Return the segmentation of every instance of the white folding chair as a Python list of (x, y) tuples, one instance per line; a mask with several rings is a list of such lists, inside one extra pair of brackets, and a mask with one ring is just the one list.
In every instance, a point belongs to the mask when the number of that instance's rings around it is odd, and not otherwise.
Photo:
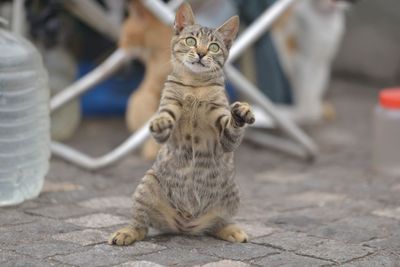
[[(275, 127), (280, 129), (290, 137), (292, 141), (263, 132), (255, 131), (249, 131), (246, 137), (260, 144), (306, 159), (313, 159), (317, 153), (317, 148), (313, 141), (293, 122), (279, 113), (272, 102), (264, 95), (235, 68), (231, 64), (246, 49), (268, 30), (273, 23), (296, 0), (280, 0), (267, 10), (242, 33), (238, 37), (231, 49), (230, 56), (225, 67), (226, 75), (235, 87), (251, 102), (259, 107), (263, 111), (262, 118), (271, 117)], [(53, 155), (57, 156), (85, 169), (95, 170), (114, 163), (139, 147), (149, 135), (148, 124), (146, 124), (115, 149), (102, 157), (94, 158), (64, 144), (53, 141), (51, 147)], [(105, 79), (127, 61), (137, 57), (138, 51), (126, 51), (118, 48), (113, 54), (94, 70), (55, 96), (51, 100), (51, 111), (55, 110), (88, 90), (97, 83)], [(173, 9), (179, 6), (184, 1), (180, 0), (173, 0), (166, 4), (158, 0), (142, 0), (143, 4), (150, 10), (162, 21), (167, 24), (172, 24), (174, 19)], [(105, 24), (108, 17), (96, 8), (96, 17), (102, 16)], [(79, 8), (83, 1), (73, 0), (74, 7)], [(83, 9), (79, 12), (90, 12), (89, 8)], [(261, 116), (256, 114), (256, 121)]]

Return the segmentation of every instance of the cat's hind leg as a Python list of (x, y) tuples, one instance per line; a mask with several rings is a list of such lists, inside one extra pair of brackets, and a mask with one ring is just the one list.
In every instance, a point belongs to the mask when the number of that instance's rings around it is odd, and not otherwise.
[(234, 224), (230, 224), (226, 223), (228, 224), (223, 224), (223, 225), (212, 232), (211, 231), (211, 235), (219, 239), (220, 239), (234, 243), (243, 243), (248, 241), (248, 236), (238, 225)]
[(120, 246), (129, 245), (135, 242), (135, 241), (139, 241), (144, 239), (148, 231), (148, 228), (140, 228), (130, 225), (120, 229), (111, 235), (108, 241), (109, 245), (116, 245)]
[(158, 224), (158, 217), (154, 215), (157, 211), (160, 201), (162, 201), (159, 183), (155, 176), (149, 171), (144, 177), (136, 189), (133, 195), (133, 220), (131, 224), (120, 229), (111, 235), (108, 241), (109, 245), (129, 245), (133, 243), (144, 239), (148, 231), (149, 226), (153, 224)]

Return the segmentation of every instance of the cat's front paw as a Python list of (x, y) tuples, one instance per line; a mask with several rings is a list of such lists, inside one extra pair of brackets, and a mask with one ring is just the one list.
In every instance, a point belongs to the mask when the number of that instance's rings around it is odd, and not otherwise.
[(231, 112), (232, 116), (235, 121), (237, 126), (242, 127), (245, 123), (249, 124), (253, 124), (255, 122), (255, 118), (253, 112), (252, 114), (251, 108), (249, 104), (245, 102), (236, 102), (231, 105)]
[(150, 131), (157, 142), (162, 143), (164, 143), (169, 137), (171, 133), (174, 123), (173, 119), (170, 116), (162, 114), (154, 118), (150, 123)]

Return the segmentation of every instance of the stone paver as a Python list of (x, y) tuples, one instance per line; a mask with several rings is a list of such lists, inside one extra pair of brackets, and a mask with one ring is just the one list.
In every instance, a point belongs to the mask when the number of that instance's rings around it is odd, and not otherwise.
[(279, 229), (277, 228), (268, 227), (262, 224), (256, 223), (242, 223), (240, 225), (244, 231), (248, 234), (250, 239), (252, 239), (258, 237), (269, 235), (277, 231), (279, 231)]
[(321, 192), (309, 191), (311, 192), (307, 192), (299, 194), (289, 197), (289, 201), (301, 204), (308, 205), (312, 205), (323, 206), (328, 203), (331, 202), (341, 201), (345, 199), (345, 196), (341, 194), (337, 194), (326, 192)]
[(148, 240), (155, 243), (165, 246), (176, 248), (186, 249), (190, 250), (195, 249), (195, 250), (203, 248), (205, 243), (208, 246), (213, 246), (213, 247), (221, 245), (226, 243), (209, 236), (195, 236), (175, 235), (157, 235), (153, 237), (150, 237)]
[(391, 235), (399, 229), (399, 223), (391, 219), (386, 219), (385, 217), (371, 216), (365, 215), (367, 216), (354, 217), (350, 217), (342, 219), (332, 223), (310, 231), (313, 235), (322, 236), (328, 238), (332, 238), (337, 240), (341, 240), (345, 242), (356, 243), (360, 243), (377, 238), (384, 237)]
[(115, 265), (129, 261), (130, 257), (158, 251), (165, 249), (166, 248), (152, 243), (146, 242), (139, 242), (134, 245), (127, 247), (122, 247), (112, 246), (104, 244), (96, 245), (87, 251), (81, 252), (65, 255), (55, 256), (54, 259), (63, 263), (72, 265), (83, 266), (108, 266)]
[(288, 252), (284, 252), (284, 253), (272, 255), (251, 262), (260, 266), (277, 267), (296, 267), (303, 266), (312, 267), (327, 266), (332, 264), (332, 262), (328, 261), (304, 256), (300, 256), (293, 253)]
[(29, 224), (25, 224), (17, 225), (9, 227), (0, 227), (0, 243), (4, 249), (8, 249), (13, 246), (15, 246), (26, 243), (31, 243), (40, 241), (49, 240), (51, 235), (59, 233), (74, 231), (80, 229), (77, 226), (70, 224), (51, 219), (39, 218), (37, 220)]
[(380, 238), (369, 241), (365, 243), (367, 245), (374, 248), (383, 249), (394, 252), (400, 255), (400, 232), (396, 232), (391, 235), (385, 238)]
[[(38, 198), (14, 207), (0, 208), (0, 266), (36, 266), (89, 267), (93, 266), (144, 267), (230, 267), (293, 266), (398, 267), (400, 262), (400, 232), (399, 207), (400, 177), (388, 176), (372, 171), (370, 163), (371, 125), (371, 113), (376, 103), (377, 91), (365, 83), (361, 84), (333, 79), (331, 96), (338, 112), (336, 121), (307, 129), (319, 146), (320, 156), (311, 164), (245, 142), (236, 153), (236, 180), (241, 192), (241, 208), (235, 221), (251, 236), (248, 244), (233, 244), (207, 236), (189, 236), (158, 233), (152, 229), (146, 239), (127, 247), (111, 246), (105, 243), (111, 233), (131, 220), (131, 195), (143, 175), (152, 163), (139, 158), (137, 154), (130, 155), (113, 166), (94, 172), (85, 171), (56, 158), (52, 159), (51, 166), (44, 189)], [(85, 119), (73, 139), (67, 142), (93, 155), (100, 155), (119, 144), (128, 136), (123, 119)]]
[(13, 225), (23, 224), (27, 223), (31, 223), (38, 219), (34, 216), (18, 211), (14, 210), (7, 209), (9, 210), (5, 210), (1, 211), (0, 221), (0, 225), (4, 227), (4, 226)]
[(204, 254), (200, 254), (196, 249), (188, 250), (177, 248), (172, 249), (164, 250), (154, 253), (136, 257), (136, 258), (140, 260), (149, 261), (168, 266), (184, 267), (198, 265), (202, 265), (208, 263), (217, 261), (218, 259), (217, 257), (211, 256)]
[(289, 171), (281, 170), (276, 170), (274, 171), (269, 171), (258, 174), (254, 177), (257, 182), (264, 182), (282, 184), (293, 184), (300, 183), (308, 179), (310, 174), (306, 173), (293, 173)]
[(323, 243), (326, 240), (317, 237), (309, 236), (303, 233), (291, 232), (279, 232), (281, 233), (276, 233), (268, 236), (251, 240), (252, 243), (268, 245), (274, 247), (285, 250), (292, 251), (296, 251), (305, 248), (317, 246)]
[(390, 253), (385, 252), (381, 252), (376, 254), (375, 254), (364, 257), (360, 259), (357, 259), (348, 263), (341, 265), (343, 267), (398, 267), (400, 264), (400, 256)]
[(6, 250), (0, 250), (0, 264), (7, 262), (18, 257), (18, 253), (17, 255), (14, 251)]
[(44, 260), (38, 260), (30, 258), (19, 257), (4, 263), (2, 263), (1, 267), (23, 267), (27, 266), (32, 267), (51, 267), (56, 265), (57, 263), (52, 261)]
[(357, 245), (350, 245), (340, 242), (332, 240), (327, 241), (322, 243), (318, 245), (300, 249), (297, 252), (298, 254), (316, 257), (318, 258), (330, 260), (340, 263), (346, 262), (350, 260), (363, 257), (373, 252), (373, 249)]
[(292, 251), (299, 255), (309, 256), (341, 263), (352, 259), (361, 257), (373, 252), (373, 249), (366, 247), (346, 244), (342, 242), (315, 237), (306, 235), (307, 234), (292, 232), (283, 232), (256, 239), (251, 242), (266, 245), (287, 251)]
[(17, 253), (31, 256), (39, 259), (48, 257), (56, 255), (70, 254), (70, 253), (83, 250), (80, 246), (71, 243), (63, 242), (46, 242), (42, 243), (35, 243), (25, 244), (18, 246), (15, 250)]
[(272, 223), (277, 224), (281, 227), (289, 230), (302, 231), (309, 231), (316, 228), (320, 227), (347, 216), (354, 214), (348, 207), (348, 204), (346, 209), (342, 208), (342, 205), (329, 205), (331, 204), (320, 207), (309, 207), (301, 209), (295, 210), (291, 210), (279, 213), (275, 215), (267, 220)]
[(79, 203), (81, 206), (94, 209), (118, 208), (123, 208), (130, 209), (132, 206), (132, 198), (128, 197), (105, 197), (101, 198), (96, 198), (92, 199)]
[(65, 218), (76, 217), (82, 215), (86, 215), (89, 213), (94, 212), (90, 210), (89, 209), (69, 204), (71, 205), (58, 205), (46, 206), (41, 208), (31, 209), (27, 210), (26, 212), (30, 214), (38, 215), (51, 218), (60, 219)]
[(63, 241), (75, 243), (80, 245), (83, 246), (105, 242), (110, 234), (106, 232), (92, 229), (85, 229), (87, 230), (77, 231), (53, 235), (52, 237), (54, 240), (58, 240)]
[(107, 227), (115, 225), (124, 224), (129, 222), (129, 220), (121, 217), (112, 215), (110, 214), (99, 213), (76, 218), (65, 220), (69, 223), (84, 227), (97, 228)]
[(222, 258), (226, 257), (230, 259), (243, 261), (261, 257), (268, 255), (279, 253), (279, 251), (275, 249), (268, 247), (263, 246), (250, 243), (235, 244), (231, 244), (221, 244), (217, 246), (207, 246), (198, 250), (202, 253)]
[(163, 265), (158, 264), (146, 261), (133, 261), (132, 262), (128, 262), (118, 265), (113, 266), (115, 267), (163, 267)]
[(400, 183), (395, 185), (391, 188), (391, 190), (396, 192), (400, 192)]
[(58, 266), (57, 262), (55, 262), (49, 259), (37, 259), (32, 257), (28, 255), (21, 254), (13, 251), (0, 249), (0, 266), (3, 267), (43, 267)]
[(389, 209), (391, 208), (385, 209), (375, 210), (373, 213), (374, 215), (387, 217), (392, 218), (399, 220), (400, 220), (400, 207), (395, 207), (397, 208)]
[(214, 262), (202, 265), (203, 266), (195, 266), (198, 267), (250, 267), (250, 265), (243, 262), (238, 261), (226, 260), (222, 260), (220, 261)]
[(42, 189), (42, 193), (51, 192), (63, 192), (68, 191), (81, 190), (83, 187), (81, 185), (67, 182), (53, 182), (46, 180), (44, 184)]

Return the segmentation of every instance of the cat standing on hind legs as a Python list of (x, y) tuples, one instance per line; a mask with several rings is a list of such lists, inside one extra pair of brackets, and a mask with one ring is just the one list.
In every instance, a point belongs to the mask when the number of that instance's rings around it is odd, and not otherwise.
[(234, 16), (217, 29), (212, 29), (195, 24), (193, 12), (188, 4), (183, 4), (177, 12), (174, 27), (175, 33), (171, 42), (172, 72), (166, 80), (157, 114), (150, 122), (150, 130), (155, 140), (162, 145), (154, 164), (142, 179), (133, 196), (133, 219), (130, 225), (119, 230), (110, 236), (109, 243), (117, 245), (128, 245), (145, 237), (150, 226), (169, 233), (196, 234), (208, 234), (230, 242), (246, 242), (248, 238), (246, 233), (232, 222), (232, 218), (237, 212), (239, 205), (239, 196), (238, 189), (234, 181), (233, 151), (239, 146), (243, 137), (245, 126), (254, 122), (254, 116), (248, 104), (239, 102), (229, 105), (224, 86), (223, 66), (228, 56), (230, 47), (238, 31), (239, 25), (238, 17)]

